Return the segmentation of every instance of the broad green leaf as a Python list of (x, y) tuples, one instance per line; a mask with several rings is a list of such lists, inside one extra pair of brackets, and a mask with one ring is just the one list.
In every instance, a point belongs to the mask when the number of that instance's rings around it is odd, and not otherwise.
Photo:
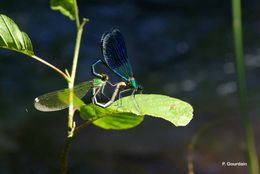
[(50, 1), (51, 7), (51, 9), (54, 10), (59, 10), (63, 15), (68, 17), (72, 20), (75, 20), (75, 5), (74, 7), (75, 0), (52, 0)]
[(106, 129), (119, 130), (132, 128), (138, 125), (143, 121), (144, 117), (145, 116), (139, 116), (129, 113), (117, 113), (110, 116), (106, 116), (99, 119), (93, 122), (93, 124), (99, 127)]
[(27, 34), (21, 31), (14, 21), (5, 15), (1, 14), (0, 15), (0, 47), (1, 47), (22, 53), (30, 56), (34, 55), (32, 44), (30, 39)]
[(98, 106), (91, 104), (83, 106), (80, 109), (80, 114), (83, 120), (96, 120), (92, 122), (95, 125), (102, 128), (107, 129), (119, 130), (132, 128), (140, 124), (143, 120), (143, 116), (138, 116), (129, 112), (128, 113), (120, 112), (117, 111), (112, 109), (106, 108), (102, 108)]
[(117, 110), (120, 112), (129, 112), (134, 113), (138, 115), (147, 115), (149, 116), (161, 118), (166, 120), (169, 121), (176, 126), (185, 126), (190, 122), (193, 117), (193, 110), (192, 106), (188, 103), (178, 99), (163, 95), (151, 94), (138, 94), (140, 95), (135, 95), (135, 98), (132, 96), (125, 97), (121, 99), (121, 107), (116, 106), (115, 102), (110, 108), (114, 108), (114, 109), (118, 108)]
[[(95, 118), (98, 121), (94, 121), (94, 125), (107, 129), (114, 129), (113, 124), (122, 126), (123, 128), (125, 123), (121, 121), (123, 119), (131, 124), (132, 119), (141, 117), (145, 115), (161, 118), (171, 122), (176, 126), (184, 126), (189, 123), (193, 116), (193, 109), (191, 105), (185, 102), (178, 99), (162, 95), (150, 94), (142, 94), (134, 96), (135, 98), (131, 96), (125, 97), (119, 100), (114, 102), (110, 107), (106, 108), (101, 108), (92, 104), (81, 107), (80, 112), (82, 119), (86, 120)], [(116, 121), (118, 123), (112, 123)], [(141, 118), (139, 121), (142, 122)], [(112, 125), (110, 125), (110, 120)]]

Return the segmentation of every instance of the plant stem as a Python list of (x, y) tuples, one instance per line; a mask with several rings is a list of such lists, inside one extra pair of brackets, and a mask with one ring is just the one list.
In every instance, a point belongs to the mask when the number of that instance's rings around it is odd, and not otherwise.
[[(67, 137), (66, 144), (62, 153), (62, 165), (61, 170), (62, 174), (67, 174), (68, 166), (68, 160), (69, 152), (71, 147), (72, 141), (73, 140), (75, 136), (74, 132), (76, 127), (76, 124), (73, 119), (75, 110), (74, 111), (73, 97), (74, 93), (73, 92), (74, 83), (75, 79), (77, 66), (79, 53), (81, 40), (84, 26), (88, 21), (89, 20), (83, 19), (81, 25), (79, 19), (77, 3), (76, 0), (74, 0), (74, 4), (76, 20), (76, 29), (77, 27), (76, 41), (75, 46), (73, 59), (71, 72), (69, 80), (68, 86), (70, 90), (69, 103), (70, 103), (69, 107), (68, 116), (68, 125), (67, 123), (68, 128), (68, 132)], [(68, 74), (67, 70), (66, 73)]]
[(76, 26), (78, 30), (80, 27), (79, 13), (78, 10), (77, 0), (74, 0), (74, 6), (75, 12), (75, 16)]
[(70, 98), (69, 112), (68, 117), (68, 137), (72, 137), (75, 128), (75, 124), (73, 120), (74, 113), (73, 100), (73, 90), (76, 73), (77, 64), (78, 60), (80, 45), (83, 29), (84, 25), (86, 24), (87, 20), (83, 20), (82, 24), (80, 26), (77, 30), (76, 42), (74, 52), (73, 62), (72, 67), (70, 79), (68, 86), (69, 86), (69, 89), (71, 89)]
[(67, 137), (65, 146), (62, 152), (62, 154), (61, 158), (62, 162), (61, 173), (63, 174), (67, 174), (68, 168), (68, 155), (71, 148), (72, 140), (73, 142), (74, 137)]
[(258, 174), (259, 172), (258, 160), (257, 158), (255, 145), (254, 140), (253, 132), (251, 124), (248, 113), (248, 100), (246, 87), (245, 72), (244, 68), (243, 47), (242, 33), (241, 6), (241, 1), (239, 0), (232, 0), (233, 16), (233, 24), (234, 44), (235, 50), (236, 68), (237, 80), (239, 91), (240, 108), (242, 120), (244, 125), (244, 130), (246, 145), (247, 156), (249, 169), (250, 174)]
[(65, 146), (62, 152), (62, 154), (61, 158), (62, 162), (61, 173), (63, 174), (67, 174), (68, 168), (68, 158), (72, 143), (74, 138), (75, 138), (79, 131), (91, 124), (94, 120), (90, 120), (92, 121), (87, 121), (82, 124), (79, 126), (75, 128), (74, 133), (72, 137), (67, 137)]
[(68, 82), (69, 80), (69, 79), (67, 75), (62, 71), (58, 68), (46, 61), (35, 55), (32, 55), (31, 57), (40, 62), (46, 65), (54, 70), (64, 77)]
[(76, 73), (77, 64), (78, 60), (80, 45), (83, 29), (83, 28), (87, 21), (85, 20), (83, 20), (82, 24), (80, 26), (77, 31), (76, 42), (74, 52), (73, 62), (72, 66), (71, 75), (70, 81), (72, 82), (69, 84), (73, 85), (74, 85), (74, 84)]
[[(75, 18), (77, 32), (76, 37), (73, 60), (72, 65), (71, 74), (67, 76), (69, 77), (68, 86), (70, 90), (69, 103), (70, 103), (69, 107), (68, 116), (68, 121), (67, 125), (68, 129), (66, 144), (62, 153), (62, 165), (61, 170), (62, 174), (67, 174), (68, 166), (68, 157), (72, 142), (75, 136), (74, 132), (76, 127), (76, 124), (73, 119), (75, 110), (74, 109), (73, 99), (74, 95), (73, 90), (75, 79), (79, 53), (81, 40), (84, 26), (88, 21), (87, 19), (83, 18), (83, 20), (81, 24), (80, 23), (78, 11), (77, 1), (75, 0), (74, 0)], [(66, 69), (66, 74), (69, 74), (67, 70)]]

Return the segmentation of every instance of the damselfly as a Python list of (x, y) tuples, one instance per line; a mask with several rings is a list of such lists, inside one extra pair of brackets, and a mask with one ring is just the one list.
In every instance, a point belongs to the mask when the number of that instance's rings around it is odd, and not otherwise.
[(127, 91), (132, 90), (132, 96), (134, 95), (136, 91), (141, 91), (142, 87), (138, 84), (133, 75), (132, 68), (128, 58), (127, 53), (126, 47), (123, 36), (119, 30), (117, 29), (112, 29), (112, 30), (103, 34), (101, 40), (101, 51), (103, 55), (103, 59), (101, 61), (101, 59), (95, 62), (92, 66), (93, 74), (98, 77), (102, 75), (96, 72), (95, 71), (95, 67), (98, 63), (102, 63), (106, 66), (125, 81), (128, 88), (120, 92), (120, 94)]
[[(102, 74), (102, 77), (93, 79), (94, 80), (83, 82), (75, 86), (72, 91), (69, 88), (65, 89), (59, 90), (45, 94), (36, 98), (35, 97), (34, 107), (38, 110), (45, 112), (49, 112), (62, 110), (68, 107), (70, 102), (69, 98), (71, 91), (77, 98), (81, 98), (80, 99), (85, 96), (90, 89), (92, 89), (93, 96), (92, 99), (93, 103), (99, 106), (103, 107), (107, 107), (111, 105), (114, 101), (118, 93), (121, 86), (125, 86), (125, 82), (120, 82), (116, 84), (112, 84), (108, 81), (108, 77), (106, 74)], [(100, 93), (104, 94), (104, 88), (106, 84), (110, 84), (111, 86), (115, 86), (115, 89), (110, 100), (105, 103), (99, 103), (96, 97)]]

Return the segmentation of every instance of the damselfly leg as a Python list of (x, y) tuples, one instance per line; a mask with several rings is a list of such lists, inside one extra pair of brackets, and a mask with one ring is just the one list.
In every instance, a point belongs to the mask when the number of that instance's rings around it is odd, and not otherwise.
[[(131, 96), (132, 100), (136, 110), (139, 112), (141, 112), (140, 108), (136, 100), (135, 95), (135, 94), (137, 90), (130, 88), (123, 90), (119, 92), (119, 98), (117, 102), (117, 103), (118, 107), (121, 107), (123, 105), (122, 100), (123, 99), (121, 99), (123, 95), (122, 94), (127, 92), (132, 91)], [(119, 101), (121, 103), (118, 104)]]
[[(94, 76), (98, 77), (103, 80), (103, 79), (101, 78), (104, 78), (104, 75), (96, 72), (95, 70), (95, 66), (100, 63), (102, 63), (102, 60), (98, 59), (100, 60), (98, 60), (91, 65), (91, 71)], [(104, 79), (104, 80), (108, 80), (109, 79)]]
[(98, 102), (97, 98), (96, 97), (99, 92), (100, 92), (101, 88), (97, 89), (99, 90), (94, 91), (94, 90), (93, 88), (93, 92), (96, 92), (94, 93), (93, 98), (94, 104), (99, 106), (105, 108), (111, 105), (114, 101), (119, 92), (120, 87), (122, 87), (126, 86), (125, 82), (120, 82), (116, 84), (111, 84), (112, 86), (116, 86), (116, 87), (113, 93), (111, 98), (108, 102), (104, 103), (102, 103)]

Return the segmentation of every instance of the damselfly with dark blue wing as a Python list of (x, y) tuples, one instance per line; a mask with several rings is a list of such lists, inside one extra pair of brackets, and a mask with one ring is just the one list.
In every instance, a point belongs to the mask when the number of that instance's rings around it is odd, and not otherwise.
[[(123, 36), (119, 30), (117, 29), (112, 29), (112, 30), (103, 34), (101, 40), (101, 49), (103, 56), (103, 60), (99, 60), (92, 64), (92, 73), (96, 76), (100, 77), (103, 75), (95, 72), (95, 65), (99, 63), (103, 63), (105, 65), (125, 81), (128, 88), (124, 90), (119, 93), (119, 98), (121, 95), (121, 93), (132, 90), (132, 94), (133, 98), (136, 91), (142, 91), (142, 87), (137, 83), (133, 75), (132, 68), (128, 58), (127, 53), (125, 42)], [(138, 111), (140, 111), (140, 109), (134, 98), (134, 103)]]
[(118, 75), (122, 78), (127, 81), (130, 77), (133, 77), (132, 67), (131, 67), (127, 54), (127, 52), (123, 36), (122, 35), (118, 29), (114, 29), (110, 32), (104, 33), (101, 39), (101, 50), (105, 61), (109, 67), (110, 68)]
[[(132, 68), (128, 58), (127, 53), (125, 42), (123, 36), (119, 30), (117, 29), (112, 29), (112, 30), (103, 34), (101, 40), (101, 49), (103, 56), (103, 61), (99, 60), (92, 65), (93, 66), (94, 66), (98, 63), (102, 62), (111, 70), (125, 81), (127, 82), (128, 87), (130, 87), (134, 92), (138, 90), (142, 90), (142, 86), (138, 85), (134, 77), (133, 76)], [(94, 75), (99, 76), (99, 75), (94, 73)]]

